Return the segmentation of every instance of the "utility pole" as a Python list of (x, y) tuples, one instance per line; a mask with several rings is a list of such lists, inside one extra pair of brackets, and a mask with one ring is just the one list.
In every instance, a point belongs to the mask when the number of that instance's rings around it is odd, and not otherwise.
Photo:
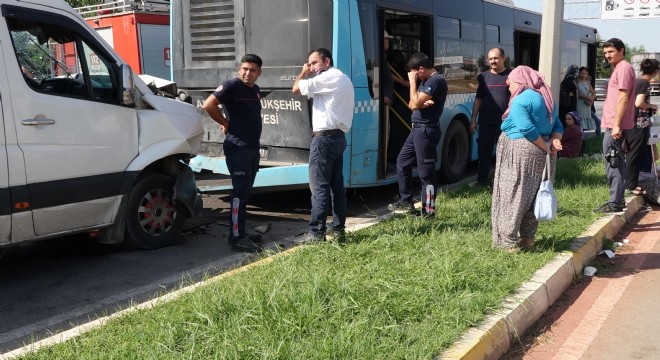
[(546, 83), (550, 85), (554, 99), (558, 99), (560, 82), (561, 64), (561, 48), (562, 25), (564, 9), (564, 0), (544, 0), (542, 17), (539, 71), (544, 74)]

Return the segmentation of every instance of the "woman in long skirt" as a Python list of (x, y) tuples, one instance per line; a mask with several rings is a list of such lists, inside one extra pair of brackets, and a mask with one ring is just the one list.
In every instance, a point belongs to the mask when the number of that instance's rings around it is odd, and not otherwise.
[(553, 165), (557, 151), (562, 150), (561, 139), (564, 129), (557, 115), (557, 109), (551, 95), (551, 89), (545, 84), (543, 75), (526, 66), (518, 66), (511, 71), (508, 80), (511, 96), (508, 109), (503, 116), (502, 133), (498, 141), (496, 154), (497, 164), (492, 199), (492, 219), (493, 247), (516, 252), (519, 248), (532, 249), (538, 224), (533, 211), (533, 203), (541, 182), (548, 151), (552, 154)]

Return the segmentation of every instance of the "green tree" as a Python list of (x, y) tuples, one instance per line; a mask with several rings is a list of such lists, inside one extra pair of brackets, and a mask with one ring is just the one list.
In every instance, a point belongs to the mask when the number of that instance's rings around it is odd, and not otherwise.
[(103, 2), (103, 0), (65, 0), (69, 5), (75, 8), (84, 6), (93, 5), (99, 4)]

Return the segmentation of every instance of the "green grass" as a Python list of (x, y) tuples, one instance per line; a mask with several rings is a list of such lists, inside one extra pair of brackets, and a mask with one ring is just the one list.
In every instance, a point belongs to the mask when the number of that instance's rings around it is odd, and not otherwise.
[(603, 138), (603, 134), (598, 135), (600, 136), (594, 136), (590, 137), (585, 140), (585, 146), (584, 153), (589, 155), (594, 154), (600, 154), (603, 152), (602, 148)]
[(537, 249), (532, 252), (509, 254), (491, 248), (490, 191), (483, 188), (465, 188), (438, 196), (438, 218), (431, 220), (412, 217), (398, 217), (349, 235), (346, 246), (329, 243), (301, 248), (289, 256), (278, 257), (266, 265), (254, 267), (185, 295), (175, 301), (112, 320), (105, 326), (68, 341), (22, 357), (26, 359), (366, 359), (409, 359), (430, 358), (446, 349), (468, 329), (499, 308), (502, 301), (560, 251), (567, 249), (574, 238), (596, 219), (591, 210), (607, 199), (603, 166), (600, 161), (585, 159), (559, 159), (556, 186), (559, 205), (559, 218), (552, 222), (541, 223), (537, 236)]

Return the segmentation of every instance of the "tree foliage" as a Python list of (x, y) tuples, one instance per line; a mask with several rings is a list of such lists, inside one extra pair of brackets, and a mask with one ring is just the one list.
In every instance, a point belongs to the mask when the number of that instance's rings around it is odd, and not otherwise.
[(103, 2), (103, 0), (65, 0), (69, 5), (75, 8), (84, 6), (93, 5), (99, 4)]

